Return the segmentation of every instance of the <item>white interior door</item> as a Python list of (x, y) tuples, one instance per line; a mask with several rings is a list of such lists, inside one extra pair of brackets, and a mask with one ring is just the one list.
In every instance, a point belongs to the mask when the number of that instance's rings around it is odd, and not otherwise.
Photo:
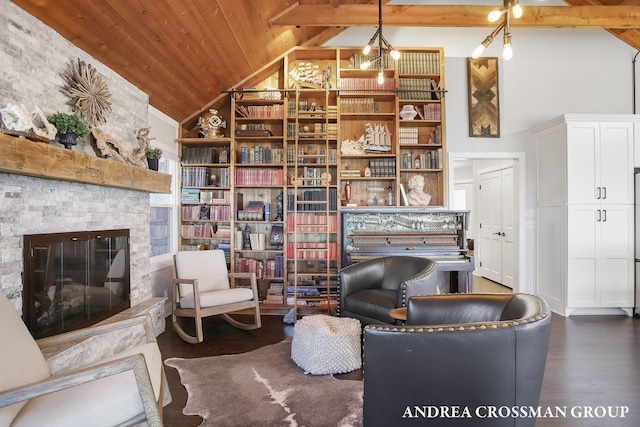
[(479, 232), (480, 236), (479, 253), (479, 273), (489, 279), (509, 287), (514, 287), (514, 280), (517, 250), (516, 246), (516, 232), (514, 212), (514, 171), (513, 166), (503, 169), (480, 174), (480, 225)]
[(480, 237), (479, 252), (479, 271), (481, 275), (489, 279), (497, 282), (501, 281), (502, 270), (501, 266), (502, 260), (501, 238), (502, 230), (502, 193), (501, 189), (502, 185), (502, 176), (501, 171), (497, 171), (481, 174), (479, 192), (480, 192), (481, 218), (479, 231)]
[(502, 253), (501, 272), (501, 278), (500, 283), (506, 286), (513, 288), (515, 271), (517, 249), (515, 245), (516, 240), (514, 210), (514, 168), (511, 167), (506, 169), (502, 170), (502, 191), (501, 196), (502, 200), (501, 207), (502, 231), (502, 242), (501, 249)]

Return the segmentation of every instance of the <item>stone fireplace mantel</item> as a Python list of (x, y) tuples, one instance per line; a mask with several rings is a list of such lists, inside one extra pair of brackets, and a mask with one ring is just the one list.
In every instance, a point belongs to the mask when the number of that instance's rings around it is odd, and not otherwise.
[(43, 178), (91, 184), (157, 193), (171, 193), (171, 175), (160, 173), (147, 169), (110, 160), (87, 155), (81, 152), (39, 142), (34, 142), (26, 139), (0, 134), (0, 172)]

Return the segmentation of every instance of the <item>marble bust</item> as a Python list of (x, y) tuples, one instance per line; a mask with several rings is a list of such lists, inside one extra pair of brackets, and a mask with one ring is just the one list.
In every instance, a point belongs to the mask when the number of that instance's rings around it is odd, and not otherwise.
[(424, 192), (425, 181), (423, 175), (413, 175), (408, 181), (408, 187), (409, 191), (407, 195), (407, 201), (410, 206), (425, 206), (429, 205), (431, 199), (431, 195)]

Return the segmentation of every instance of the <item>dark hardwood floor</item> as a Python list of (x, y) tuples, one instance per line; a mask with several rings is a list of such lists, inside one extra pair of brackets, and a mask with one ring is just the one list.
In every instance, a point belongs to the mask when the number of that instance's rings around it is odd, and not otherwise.
[[(536, 423), (537, 427), (640, 426), (640, 319), (622, 316), (575, 316), (567, 318), (553, 314), (551, 339), (540, 402), (541, 408), (567, 407), (567, 417), (539, 418)], [(164, 358), (175, 357), (187, 358), (247, 352), (263, 346), (276, 343), (293, 334), (293, 326), (283, 324), (281, 316), (263, 316), (263, 326), (260, 330), (248, 331), (238, 330), (219, 318), (210, 318), (205, 321), (205, 338), (203, 343), (195, 345), (185, 343), (177, 335), (168, 320), (166, 331), (157, 338)], [(164, 411), (165, 426), (198, 426), (202, 420), (198, 417), (181, 415), (187, 395), (175, 368), (165, 367), (174, 401)], [(585, 412), (591, 409), (601, 411), (611, 407), (614, 412), (618, 406), (627, 406), (629, 411), (624, 418), (586, 416)], [(361, 379), (360, 371), (342, 377), (353, 379)]]

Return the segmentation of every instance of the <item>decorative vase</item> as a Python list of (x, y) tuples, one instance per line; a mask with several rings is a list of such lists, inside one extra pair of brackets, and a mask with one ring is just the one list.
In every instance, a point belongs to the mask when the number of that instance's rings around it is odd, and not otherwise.
[(400, 113), (399, 112), (400, 117), (404, 120), (413, 120), (417, 115), (418, 114), (413, 105), (404, 105), (404, 106)]
[(147, 158), (149, 169), (156, 171), (158, 171), (159, 159), (155, 159)]
[(61, 134), (60, 133), (58, 142), (64, 146), (65, 148), (70, 149), (73, 145), (77, 145), (77, 134), (71, 132), (63, 134)]

